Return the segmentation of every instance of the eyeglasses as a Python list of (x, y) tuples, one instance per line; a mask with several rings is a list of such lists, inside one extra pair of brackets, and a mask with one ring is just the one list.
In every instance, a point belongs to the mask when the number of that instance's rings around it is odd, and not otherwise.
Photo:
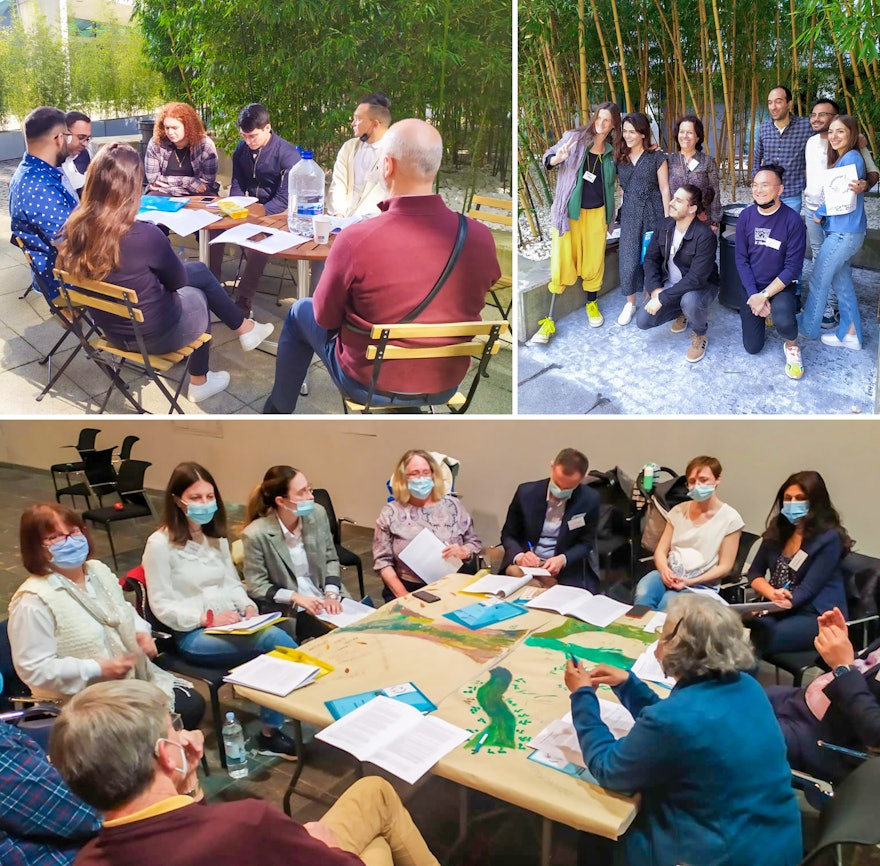
[(776, 187), (776, 184), (768, 183), (751, 183), (751, 189), (760, 191), (772, 189)]
[(63, 137), (68, 144), (71, 142), (74, 136), (68, 132), (62, 132), (57, 134), (53, 138), (53, 140), (58, 138)]
[(176, 713), (170, 713), (172, 728), (175, 732), (179, 732), (184, 730), (184, 726), (182, 718), (180, 714)]
[(92, 140), (92, 136), (83, 134), (75, 134), (67, 133), (68, 141), (69, 141), (74, 137), (76, 137), (80, 143), (88, 144)]
[(289, 501), (293, 501), (300, 500), (305, 497), (314, 498), (314, 490), (312, 487), (308, 487), (299, 491), (295, 491), (290, 494), (288, 498)]
[(74, 528), (70, 533), (55, 533), (43, 539), (43, 546), (47, 548), (64, 541), (72, 537), (78, 537), (83, 535), (83, 531), (78, 528)]
[(835, 116), (833, 112), (815, 112), (810, 114), (810, 119), (818, 118), (822, 117), (831, 116)]
[(660, 638), (665, 644), (672, 640), (675, 636), (683, 620), (683, 616), (682, 618), (678, 620), (669, 635)]
[(430, 468), (425, 470), (418, 470), (405, 473), (407, 478), (429, 478), (433, 477), (433, 472)]

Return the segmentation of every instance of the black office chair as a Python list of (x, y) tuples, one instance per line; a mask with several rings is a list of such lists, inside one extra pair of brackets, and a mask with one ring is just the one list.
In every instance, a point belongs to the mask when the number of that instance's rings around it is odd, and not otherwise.
[(222, 736), (223, 716), (220, 709), (219, 692), (224, 685), (223, 678), (227, 675), (227, 670), (193, 664), (187, 661), (177, 652), (171, 630), (158, 619), (149, 607), (146, 585), (142, 565), (130, 571), (120, 582), (124, 591), (133, 593), (135, 597), (135, 607), (141, 615), (153, 628), (153, 634), (159, 654), (155, 660), (156, 664), (168, 671), (180, 675), (183, 679), (197, 680), (205, 684), (209, 691), (216, 740), (221, 766), (225, 769), (227, 765), (225, 749)]
[(727, 576), (720, 581), (719, 590), (721, 596), (730, 603), (743, 603), (745, 590), (748, 586), (748, 582), (743, 574), (749, 554), (761, 535), (744, 530), (741, 533), (734, 565)]
[(116, 492), (116, 484), (117, 480), (116, 471), (113, 465), (113, 454), (115, 446), (110, 448), (83, 452), (83, 468), (84, 480), (61, 488), (56, 488), (56, 501), (60, 502), (62, 496), (70, 496), (75, 506), (76, 497), (83, 497), (86, 502), (86, 510), (92, 509), (92, 495), (97, 496), (99, 508), (103, 505), (103, 498), (111, 495)]
[(84, 472), (83, 453), (95, 450), (96, 437), (101, 431), (96, 428), (83, 428), (79, 434), (77, 445), (66, 445), (61, 447), (76, 449), (79, 456), (78, 460), (50, 465), (50, 471), (57, 496), (58, 484), (56, 475), (65, 474), (65, 485), (70, 485), (70, 474)]
[[(857, 553), (848, 553), (842, 564), (845, 578), (849, 616), (847, 623), (850, 639), (856, 651), (860, 652), (874, 640), (880, 631), (880, 559)], [(827, 671), (827, 666), (814, 649), (806, 650), (766, 654), (762, 659), (776, 667), (776, 680), (779, 681), (779, 671), (783, 670), (792, 675), (794, 685), (800, 687), (807, 669), (817, 667)]]
[(330, 528), (339, 561), (341, 567), (353, 567), (357, 570), (360, 599), (365, 596), (363, 569), (360, 557), (352, 551), (342, 545), (340, 523), (343, 522), (354, 523), (346, 518), (337, 519), (329, 492), (322, 488), (317, 488), (313, 490), (314, 500), (323, 507), (327, 513)]
[(820, 817), (819, 839), (816, 845), (801, 862), (801, 866), (813, 863), (820, 854), (830, 849), (835, 849), (841, 862), (840, 849), (841, 845), (880, 846), (880, 823), (877, 818), (880, 813), (880, 758), (874, 757), (867, 760), (853, 771), (847, 778), (834, 789), (834, 796), (829, 800)]
[(125, 461), (131, 459), (131, 452), (135, 443), (139, 441), (140, 437), (133, 435), (129, 435), (124, 438), (119, 454), (120, 461)]
[(133, 460), (125, 460), (119, 467), (115, 488), (120, 501), (111, 506), (86, 510), (82, 515), (83, 519), (103, 527), (107, 534), (115, 569), (118, 573), (119, 567), (111, 530), (112, 525), (124, 521), (156, 516), (149, 498), (144, 488), (144, 478), (146, 470), (153, 464), (145, 461)]

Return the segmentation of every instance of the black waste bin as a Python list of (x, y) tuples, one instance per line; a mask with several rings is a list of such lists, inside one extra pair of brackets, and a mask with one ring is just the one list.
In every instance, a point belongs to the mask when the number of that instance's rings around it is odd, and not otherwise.
[(147, 146), (152, 138), (155, 124), (155, 118), (149, 117), (143, 117), (138, 120), (138, 127), (141, 138), (138, 149), (141, 159), (143, 160)]
[(723, 206), (720, 227), (720, 266), (719, 270), (720, 282), (719, 302), (730, 309), (738, 311), (744, 291), (736, 266), (735, 257), (735, 241), (736, 225), (739, 215), (748, 205), (741, 203), (732, 203)]

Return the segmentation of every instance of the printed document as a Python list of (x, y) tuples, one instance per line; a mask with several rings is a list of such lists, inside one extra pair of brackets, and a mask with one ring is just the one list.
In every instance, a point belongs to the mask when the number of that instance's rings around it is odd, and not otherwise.
[(462, 564), (461, 560), (454, 557), (443, 558), (442, 552), (448, 545), (441, 541), (430, 529), (424, 528), (400, 553), (400, 559), (419, 577), (427, 584), (433, 583), (441, 578), (458, 571)]
[(186, 209), (175, 212), (170, 212), (151, 210), (138, 212), (136, 220), (164, 225), (182, 237), (196, 232), (221, 219), (221, 217), (203, 210)]
[(630, 610), (630, 605), (622, 603), (603, 595), (595, 595), (586, 590), (562, 585), (557, 585), (548, 589), (537, 597), (527, 602), (526, 607), (548, 610), (577, 618), (583, 621), (602, 628), (606, 627)]
[(532, 580), (532, 576), (528, 574), (518, 577), (489, 574), (463, 588), (462, 592), (469, 594), (477, 594), (495, 596), (506, 598), (516, 592)]
[(348, 598), (341, 598), (341, 602), (343, 610), (338, 614), (329, 614), (326, 610), (321, 613), (317, 614), (317, 618), (340, 628), (353, 624), (375, 613), (375, 608)]
[(278, 696), (285, 696), (294, 690), (311, 683), (321, 671), (319, 667), (294, 662), (264, 654), (244, 664), (232, 669), (224, 679), (225, 682), (248, 687)]
[(312, 240), (311, 238), (266, 226), (245, 222), (223, 232), (211, 240), (210, 244), (227, 243), (232, 243), (270, 255), (278, 253)]

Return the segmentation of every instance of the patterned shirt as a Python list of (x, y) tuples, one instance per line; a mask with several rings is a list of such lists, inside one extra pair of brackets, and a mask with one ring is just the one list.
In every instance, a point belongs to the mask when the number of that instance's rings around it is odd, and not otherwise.
[(73, 794), (47, 759), (44, 751), (31, 739), (12, 725), (0, 723), (0, 862), (5, 866), (54, 866), (72, 864), (80, 847), (98, 831), (100, 823), (97, 813)]
[(48, 301), (59, 295), (59, 286), (53, 275), (57, 254), (54, 243), (68, 217), (79, 202), (63, 182), (64, 172), (32, 154), (26, 154), (17, 169), (10, 183), (9, 196), (9, 206), (12, 234), (21, 237), (30, 254), (36, 271), (45, 289)]
[(174, 147), (169, 143), (158, 144), (152, 139), (147, 147), (144, 159), (147, 184), (149, 188), (158, 181), (163, 182), (161, 193), (176, 196), (187, 196), (199, 193), (202, 186), (206, 195), (214, 195), (219, 191), (219, 185), (216, 181), (218, 166), (218, 159), (216, 149), (212, 140), (206, 136), (200, 142), (190, 145), (189, 154), (192, 166), (193, 176), (168, 175), (169, 162), (174, 152)]
[(808, 139), (814, 134), (808, 118), (793, 115), (789, 116), (789, 122), (780, 133), (771, 117), (761, 123), (755, 145), (753, 176), (766, 164), (774, 164), (782, 166), (785, 170), (783, 178), (783, 197), (801, 195), (806, 185), (806, 165), (805, 150)]

